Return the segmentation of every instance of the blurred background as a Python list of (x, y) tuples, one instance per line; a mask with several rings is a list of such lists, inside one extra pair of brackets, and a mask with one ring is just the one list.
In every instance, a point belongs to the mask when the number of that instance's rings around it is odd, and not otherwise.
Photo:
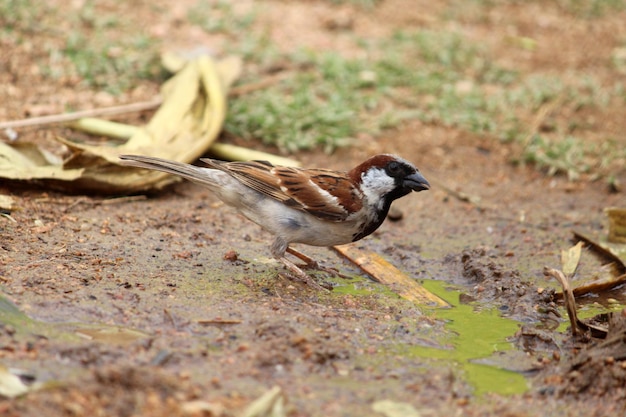
[[(167, 51), (187, 58), (206, 53), (218, 58), (235, 54), (244, 60), (243, 74), (236, 83), (253, 87), (231, 98), (224, 134), (228, 140), (287, 154), (303, 150), (331, 152), (338, 147), (355, 146), (376, 151), (376, 140), (409, 121), (491, 139), (504, 147), (512, 163), (531, 164), (548, 175), (561, 174), (571, 179), (602, 179), (612, 187), (625, 169), (626, 47), (625, 2), (621, 0), (571, 0), (525, 1), (485, 0), (455, 1), (378, 0), (253, 1), (196, 0), (164, 1), (18, 1), (0, 1), (0, 97), (0, 122), (154, 99), (168, 74), (161, 65), (161, 55)], [(19, 131), (20, 140), (46, 143), (51, 136), (72, 134), (59, 128)], [(141, 124), (151, 114), (135, 113), (118, 117), (123, 122)], [(52, 150), (63, 153), (61, 145), (48, 143)]]

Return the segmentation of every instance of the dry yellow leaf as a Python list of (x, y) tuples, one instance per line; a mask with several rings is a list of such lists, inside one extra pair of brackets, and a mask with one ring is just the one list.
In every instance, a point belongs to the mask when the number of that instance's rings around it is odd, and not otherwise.
[(578, 266), (580, 260), (583, 242), (579, 241), (576, 245), (572, 247), (567, 250), (562, 250), (561, 254), (562, 272), (567, 276), (573, 276)]
[(145, 171), (119, 165), (119, 154), (139, 154), (160, 157), (188, 163), (197, 159), (209, 149), (220, 133), (226, 116), (227, 90), (241, 72), (241, 59), (234, 57), (226, 58), (217, 62), (208, 56), (201, 56), (185, 63), (177, 73), (162, 86), (162, 104), (145, 127), (124, 126), (124, 133), (133, 132), (127, 142), (119, 146), (85, 144), (62, 138), (57, 138), (74, 152), (68, 160), (62, 161), (33, 144), (0, 144), (0, 177), (16, 180), (39, 180), (58, 187), (73, 190), (86, 190), (107, 193), (134, 192), (152, 188), (160, 188), (179, 179), (156, 171)]

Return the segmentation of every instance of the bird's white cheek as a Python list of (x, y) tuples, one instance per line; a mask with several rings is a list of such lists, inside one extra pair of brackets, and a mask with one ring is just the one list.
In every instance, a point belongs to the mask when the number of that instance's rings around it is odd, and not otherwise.
[(381, 169), (372, 169), (363, 174), (362, 178), (361, 189), (367, 200), (372, 204), (382, 203), (383, 197), (392, 191), (396, 188), (395, 180), (389, 176)]

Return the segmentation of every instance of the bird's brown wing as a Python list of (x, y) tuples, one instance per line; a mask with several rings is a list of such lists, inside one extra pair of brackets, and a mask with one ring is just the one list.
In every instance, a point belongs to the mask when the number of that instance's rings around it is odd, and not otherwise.
[(343, 221), (352, 213), (359, 210), (361, 206), (360, 192), (345, 173), (321, 169), (305, 169), (293, 167), (276, 166), (264, 161), (230, 162), (221, 162), (213, 160), (203, 159), (212, 168), (219, 169), (227, 172), (243, 184), (274, 199), (283, 203), (287, 206), (295, 209), (305, 211), (321, 219), (332, 221)]

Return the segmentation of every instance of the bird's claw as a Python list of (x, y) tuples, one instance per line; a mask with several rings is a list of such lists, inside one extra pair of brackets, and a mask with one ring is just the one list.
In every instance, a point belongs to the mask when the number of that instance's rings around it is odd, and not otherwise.
[(287, 274), (298, 281), (303, 282), (312, 287), (319, 290), (325, 290), (327, 291), (332, 289), (332, 286), (329, 286), (330, 288), (320, 285), (317, 281), (303, 271), (296, 265), (285, 257), (281, 257), (279, 260), (287, 267), (292, 274)]

